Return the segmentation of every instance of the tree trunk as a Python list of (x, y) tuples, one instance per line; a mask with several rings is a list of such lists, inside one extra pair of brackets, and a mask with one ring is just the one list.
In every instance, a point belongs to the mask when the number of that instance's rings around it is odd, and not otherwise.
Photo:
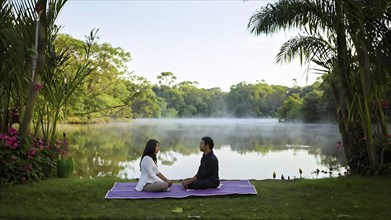
[(357, 52), (358, 62), (358, 68), (360, 87), (357, 91), (359, 97), (357, 98), (360, 115), (362, 129), (363, 129), (365, 137), (365, 143), (370, 170), (374, 173), (376, 172), (379, 163), (376, 151), (376, 148), (374, 144), (373, 133), (370, 105), (371, 105), (370, 100), (371, 86), (372, 84), (368, 46), (371, 45), (371, 38), (366, 36), (365, 17), (366, 10), (363, 4), (358, 5), (359, 10), (354, 18), (350, 19), (351, 23), (351, 29), (352, 41), (355, 47)]
[(354, 172), (356, 168), (354, 156), (354, 147), (355, 133), (353, 124), (349, 120), (349, 108), (351, 101), (352, 95), (348, 93), (351, 91), (349, 72), (350, 74), (350, 65), (349, 58), (347, 50), (347, 46), (345, 30), (344, 17), (342, 9), (342, 4), (341, 0), (336, 0), (336, 19), (338, 19), (336, 28), (337, 40), (337, 59), (336, 78), (335, 83), (333, 86), (334, 95), (337, 102), (337, 107), (339, 110), (337, 114), (341, 136), (342, 136), (343, 146), (347, 160), (349, 164), (350, 169)]
[(33, 78), (29, 88), (27, 99), (26, 107), (23, 116), (22, 122), (20, 126), (20, 131), (19, 131), (21, 135), (25, 135), (28, 131), (29, 127), (31, 123), (34, 110), (34, 106), (35, 104), (40, 90), (39, 85), (41, 82), (41, 72), (43, 71), (45, 62), (45, 54), (47, 43), (47, 31), (46, 10), (47, 0), (39, 0), (38, 2), (40, 6), (42, 11), (40, 16), (39, 25), (38, 49), (37, 54), (37, 61), (34, 78)]
[(359, 59), (359, 68), (361, 89), (362, 103), (360, 107), (363, 114), (362, 123), (365, 135), (369, 162), (372, 172), (376, 172), (378, 165), (378, 161), (377, 157), (376, 148), (374, 145), (372, 130), (371, 111), (370, 113), (369, 107), (370, 103), (369, 102), (370, 83), (371, 79), (370, 77), (369, 58), (367, 50), (365, 40), (364, 42), (365, 37), (363, 33), (359, 34), (360, 38), (357, 51)]

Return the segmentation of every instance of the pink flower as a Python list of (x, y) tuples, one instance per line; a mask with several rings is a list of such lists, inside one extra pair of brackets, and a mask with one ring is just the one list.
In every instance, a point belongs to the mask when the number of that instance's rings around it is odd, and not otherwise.
[[(29, 156), (30, 156), (33, 157), (36, 153), (36, 148), (31, 148), (29, 152)], [(29, 158), (30, 158), (31, 157), (29, 157)]]
[(14, 155), (12, 155), (11, 158), (14, 162), (15, 161), (17, 160), (17, 157)]
[(23, 182), (25, 182), (26, 181), (26, 177), (22, 177), (19, 179)]
[(16, 149), (19, 145), (17, 138), (18, 137), (13, 136), (15, 137), (11, 137), (7, 136), (5, 137), (6, 143), (6, 144), (9, 148), (14, 149)]
[(11, 136), (14, 136), (18, 134), (16, 133), (18, 133), (16, 129), (11, 127), (10, 129), (9, 127), (9, 131), (8, 131)]
[(59, 151), (59, 155), (65, 155), (66, 153), (66, 151), (61, 149)]
[(59, 148), (59, 146), (63, 143), (59, 140), (57, 140), (55, 144), (55, 147), (58, 148)]
[(39, 91), (40, 90), (42, 89), (43, 85), (44, 84), (39, 83), (35, 83), (35, 89)]

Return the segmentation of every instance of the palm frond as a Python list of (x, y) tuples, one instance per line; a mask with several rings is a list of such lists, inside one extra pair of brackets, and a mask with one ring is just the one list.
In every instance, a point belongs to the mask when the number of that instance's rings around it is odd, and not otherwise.
[(335, 49), (326, 41), (321, 38), (316, 37), (312, 36), (299, 36), (289, 40), (282, 45), (276, 57), (276, 63), (285, 62), (289, 62), (298, 56), (301, 62), (301, 63), (310, 61), (314, 60), (318, 60), (318, 66), (322, 62), (322, 67), (327, 67), (327, 62), (331, 57), (335, 56)]
[(270, 3), (266, 6), (255, 12), (251, 17), (247, 26), (248, 30), (253, 34), (258, 35), (262, 33), (268, 34), (273, 33), (281, 29), (296, 28), (303, 28), (310, 33), (317, 32), (317, 30), (323, 30), (330, 26), (333, 21), (333, 17), (329, 15), (334, 15), (334, 7), (331, 0), (315, 0), (311, 1), (307, 0), (282, 0), (272, 4)]
[(54, 26), (56, 20), (59, 15), (61, 10), (65, 4), (68, 0), (49, 0), (48, 5), (47, 18), (48, 26)]

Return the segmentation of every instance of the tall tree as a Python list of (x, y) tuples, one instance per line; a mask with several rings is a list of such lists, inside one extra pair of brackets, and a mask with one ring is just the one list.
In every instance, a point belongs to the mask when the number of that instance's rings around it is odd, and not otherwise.
[[(390, 53), (388, 49), (384, 50), (378, 46), (384, 43), (389, 49), (390, 21), (390, 1), (338, 0), (282, 0), (273, 4), (269, 4), (256, 12), (250, 19), (248, 26), (249, 31), (256, 35), (263, 33), (270, 34), (282, 29), (297, 28), (303, 31), (304, 35), (291, 39), (282, 46), (277, 56), (278, 61), (289, 60), (298, 55), (303, 61), (314, 62), (324, 68), (324, 72), (328, 74), (327, 80), (331, 85), (337, 105), (339, 127), (343, 140), (345, 152), (351, 169), (355, 171), (367, 171), (369, 167), (372, 172), (379, 170), (379, 163), (381, 156), (378, 155), (379, 150), (374, 144), (374, 138), (385, 139), (388, 133), (384, 118), (384, 113), (380, 110), (374, 111), (372, 103), (375, 99), (384, 99), (384, 93), (373, 90), (380, 84), (375, 84), (371, 78), (375, 75), (383, 81), (389, 81), (389, 70), (386, 69), (386, 74), (379, 72), (375, 66), (381, 65), (374, 54), (379, 54), (383, 57)], [(372, 123), (379, 124), (382, 128), (380, 137), (374, 137)], [(374, 121), (369, 117), (373, 114), (382, 120)], [(361, 157), (363, 151), (367, 153), (365, 157)], [(380, 152), (388, 146), (381, 146)]]
[(0, 3), (0, 51), (1, 56), (0, 63), (0, 91), (1, 95), (0, 102), (1, 109), (0, 113), (1, 117), (1, 129), (3, 133), (12, 122), (11, 116), (9, 112), (13, 109), (22, 116), (27, 93), (26, 90), (32, 82), (31, 68), (32, 58), (36, 54), (33, 48), (35, 35), (37, 13), (35, 13), (33, 1), (6, 1), (2, 0)]
[[(5, 82), (9, 82), (15, 85), (22, 91), (26, 91), (26, 83), (28, 86), (27, 98), (24, 94), (19, 95), (20, 100), (14, 100), (14, 104), (17, 105), (19, 111), (23, 118), (19, 128), (22, 135), (27, 133), (33, 117), (34, 107), (38, 97), (39, 91), (42, 87), (41, 78), (42, 73), (45, 69), (45, 60), (49, 31), (54, 28), (54, 23), (58, 15), (66, 0), (61, 0), (57, 1), (51, 0), (40, 0), (36, 2), (31, 0), (29, 1), (8, 1), (5, 3), (2, 2), (2, 9), (10, 8), (6, 11), (11, 13), (13, 28), (6, 31), (4, 39), (8, 39), (9, 47), (5, 50), (9, 52), (5, 61), (16, 67), (5, 70), (7, 75), (11, 74), (15, 78)], [(15, 39), (18, 39), (17, 34), (23, 37), (18, 43)], [(34, 55), (32, 59), (27, 58), (30, 55)], [(18, 56), (26, 59), (17, 59), (16, 56)], [(20, 52), (17, 55), (14, 51)], [(32, 44), (35, 48), (30, 48)], [(9, 92), (8, 96), (13, 96)], [(28, 51), (33, 51), (32, 54)], [(11, 42), (12, 37), (14, 41)], [(30, 65), (30, 60), (32, 64)]]
[(27, 132), (29, 127), (32, 120), (34, 108), (35, 103), (36, 103), (39, 92), (41, 85), (41, 75), (44, 69), (45, 60), (45, 56), (47, 45), (48, 26), (47, 21), (47, 0), (39, 0), (36, 5), (35, 8), (38, 15), (38, 21), (39, 25), (37, 25), (38, 37), (38, 41), (35, 42), (39, 45), (36, 45), (37, 51), (36, 50), (37, 55), (33, 63), (32, 68), (33, 78), (31, 82), (29, 87), (26, 105), (22, 121), (20, 125), (20, 134), (25, 135)]
[[(130, 53), (119, 47), (114, 47), (107, 43), (100, 44), (96, 42), (91, 47), (89, 51), (92, 58), (90, 64), (94, 69), (85, 77), (85, 81), (77, 91), (77, 95), (73, 96), (71, 101), (73, 105), (66, 107), (69, 114), (68, 121), (90, 121), (101, 120), (108, 117), (131, 117), (129, 110), (130, 103), (133, 96), (137, 93), (135, 88), (128, 87), (127, 81), (138, 80), (131, 78), (134, 76), (128, 73), (126, 65), (131, 59)], [(76, 70), (78, 65), (86, 59), (80, 59), (85, 57), (86, 52), (82, 41), (74, 38), (66, 34), (60, 34), (55, 42), (56, 50), (71, 50), (71, 60), (77, 65), (71, 65), (68, 70), (71, 72)]]

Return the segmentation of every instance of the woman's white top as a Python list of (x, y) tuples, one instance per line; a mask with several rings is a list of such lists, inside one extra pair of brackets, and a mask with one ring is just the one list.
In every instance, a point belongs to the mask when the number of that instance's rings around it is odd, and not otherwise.
[(157, 166), (153, 160), (150, 156), (144, 156), (141, 162), (141, 175), (139, 179), (139, 181), (135, 188), (138, 191), (142, 191), (144, 186), (148, 183), (163, 182), (156, 174), (160, 173), (160, 172), (157, 167)]

